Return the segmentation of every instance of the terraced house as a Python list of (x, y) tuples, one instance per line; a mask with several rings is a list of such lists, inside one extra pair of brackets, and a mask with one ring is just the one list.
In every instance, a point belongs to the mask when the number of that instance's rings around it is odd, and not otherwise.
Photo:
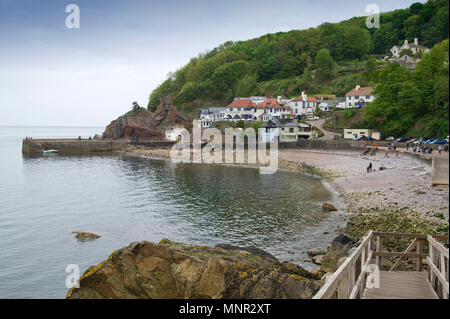
[(227, 121), (236, 121), (240, 120), (249, 121), (267, 121), (271, 119), (282, 119), (293, 118), (293, 115), (289, 107), (280, 104), (276, 98), (270, 98), (258, 99), (256, 102), (254, 98), (235, 98), (226, 108), (224, 120)]

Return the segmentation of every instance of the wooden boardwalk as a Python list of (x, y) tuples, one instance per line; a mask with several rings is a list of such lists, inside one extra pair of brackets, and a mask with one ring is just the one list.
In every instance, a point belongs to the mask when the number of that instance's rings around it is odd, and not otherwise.
[[(335, 272), (326, 274), (324, 286), (314, 295), (313, 299), (437, 299), (448, 299), (449, 293), (449, 261), (448, 236), (434, 236), (422, 234), (388, 233), (370, 230), (359, 242), (358, 246), (350, 249), (348, 257), (342, 257), (338, 263), (338, 268)], [(383, 247), (383, 238), (400, 238), (413, 240), (404, 252), (386, 251)], [(416, 262), (416, 271), (402, 272), (396, 270), (402, 259), (413, 258)], [(389, 271), (382, 271), (382, 258), (397, 259)], [(424, 261), (428, 267), (428, 271), (424, 272), (423, 267)], [(372, 288), (375, 284), (379, 288)]]
[(366, 288), (364, 292), (363, 299), (438, 299), (438, 296), (432, 288), (427, 278), (428, 276), (428, 272), (398, 272), (380, 271), (380, 288)]

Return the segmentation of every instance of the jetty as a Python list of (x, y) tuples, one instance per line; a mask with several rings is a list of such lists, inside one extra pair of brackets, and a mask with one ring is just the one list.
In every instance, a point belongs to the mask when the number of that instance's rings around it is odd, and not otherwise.
[[(344, 257), (339, 260), (339, 267), (332, 275), (328, 277), (325, 283), (312, 299), (440, 299), (448, 299), (449, 293), (449, 263), (448, 236), (433, 236), (426, 234), (412, 234), (377, 232), (371, 230), (361, 239), (358, 246), (351, 249), (348, 257)], [(383, 242), (384, 238), (399, 238), (412, 240), (405, 252), (391, 252), (383, 249)], [(403, 258), (415, 258), (416, 262), (415, 271), (395, 271)], [(382, 259), (386, 257), (399, 257), (396, 263), (388, 270), (382, 270)], [(424, 264), (429, 270), (424, 272)]]
[(175, 142), (165, 140), (143, 139), (132, 140), (130, 139), (23, 139), (22, 153), (28, 155), (39, 154), (43, 150), (58, 150), (58, 154), (68, 155), (75, 154), (104, 153), (124, 150), (129, 145), (139, 145), (147, 147), (160, 148), (166, 148), (171, 147)]

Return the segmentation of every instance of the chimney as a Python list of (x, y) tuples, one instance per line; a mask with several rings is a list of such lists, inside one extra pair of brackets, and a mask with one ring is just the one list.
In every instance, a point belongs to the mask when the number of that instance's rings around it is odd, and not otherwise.
[(358, 91), (360, 89), (360, 85), (357, 85), (356, 87), (356, 91)]
[(303, 93), (302, 91), (301, 96), (302, 94), (302, 99), (303, 101), (307, 101), (307, 96), (304, 91)]
[(404, 45), (408, 45), (408, 40), (405, 40)]
[(414, 38), (414, 44), (418, 46), (419, 45), (418, 38)]
[(277, 101), (280, 105), (281, 103), (281, 101), (282, 97), (280, 96), (277, 97)]

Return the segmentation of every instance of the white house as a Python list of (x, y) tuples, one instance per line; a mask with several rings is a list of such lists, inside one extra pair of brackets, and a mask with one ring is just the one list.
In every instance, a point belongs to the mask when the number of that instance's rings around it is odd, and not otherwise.
[(396, 45), (391, 48), (391, 52), (394, 58), (400, 58), (400, 52), (405, 49), (409, 49), (415, 54), (419, 53), (421, 51), (425, 53), (430, 51), (430, 49), (419, 44), (418, 38), (414, 38), (414, 43), (409, 43), (408, 40), (405, 40), (403, 45), (402, 46), (398, 46)]
[(277, 99), (271, 98), (258, 99), (258, 104), (254, 102), (254, 99), (248, 98), (237, 98), (227, 106), (224, 115), (224, 121), (237, 121), (241, 120), (248, 121), (266, 121), (272, 119), (283, 119), (292, 118), (293, 115), (289, 108), (279, 104)]
[(361, 87), (358, 85), (353, 89), (346, 94), (346, 99), (345, 108), (360, 108), (364, 107), (369, 103), (374, 101), (375, 100), (375, 96), (373, 95), (374, 89), (373, 87)]
[(296, 142), (299, 138), (310, 139), (312, 136), (312, 126), (308, 124), (299, 123), (295, 121), (291, 120), (283, 120), (273, 119), (266, 122), (262, 125), (263, 132), (260, 136), (260, 141), (265, 142), (270, 142), (276, 139), (281, 142)]
[(220, 122), (224, 120), (226, 108), (222, 107), (210, 107), (212, 108), (204, 109), (200, 110), (200, 118), (202, 123), (202, 127), (205, 128), (211, 127), (213, 123), (218, 122)]
[(316, 98), (312, 97), (312, 98), (307, 96), (303, 91), (301, 95), (301, 96), (293, 99), (289, 101), (289, 106), (292, 111), (297, 117), (303, 115), (307, 114), (311, 114), (315, 112), (316, 108), (319, 104), (319, 102)]

